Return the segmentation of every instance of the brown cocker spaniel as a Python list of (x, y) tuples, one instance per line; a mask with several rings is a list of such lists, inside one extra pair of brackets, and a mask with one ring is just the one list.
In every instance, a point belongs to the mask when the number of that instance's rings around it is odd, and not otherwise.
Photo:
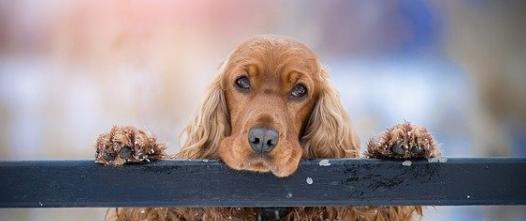
[[(238, 46), (227, 58), (220, 68), (196, 117), (189, 123), (184, 132), (186, 140), (176, 158), (183, 159), (219, 159), (235, 170), (244, 170), (260, 172), (270, 172), (279, 177), (286, 177), (294, 173), (302, 159), (329, 158), (359, 158), (359, 141), (351, 127), (350, 120), (334, 88), (329, 81), (329, 76), (314, 53), (303, 44), (287, 38), (274, 36), (259, 36), (250, 39)], [(101, 135), (97, 140), (96, 162), (104, 164), (118, 166), (130, 162), (142, 162), (166, 158), (164, 145), (157, 143), (156, 138), (144, 131), (130, 127), (113, 127), (110, 132)], [(142, 220), (182, 220), (186, 221), (201, 220), (261, 220), (261, 210), (257, 208), (121, 208), (108, 210), (107, 220), (137, 221)], [(412, 158), (433, 157), (439, 154), (435, 144), (426, 129), (406, 123), (391, 128), (381, 136), (370, 141), (365, 156), (371, 158)], [(420, 206), (396, 206), (392, 207), (305, 207), (291, 208), (280, 217), (281, 220), (368, 220), (412, 220), (413, 215), (422, 213)]]

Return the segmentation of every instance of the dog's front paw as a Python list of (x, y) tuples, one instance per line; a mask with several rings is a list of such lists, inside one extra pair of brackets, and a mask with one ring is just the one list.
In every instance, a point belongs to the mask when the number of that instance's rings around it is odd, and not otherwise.
[(148, 133), (133, 127), (123, 127), (115, 126), (107, 133), (101, 134), (98, 138), (96, 144), (96, 162), (107, 165), (119, 166), (129, 162), (134, 163), (161, 159), (164, 155), (165, 145), (157, 143), (156, 138)]
[(409, 123), (402, 123), (404, 124), (399, 124), (389, 129), (379, 137), (373, 138), (369, 141), (367, 150), (365, 155), (370, 158), (391, 158), (400, 159), (423, 158), (431, 158), (439, 156), (440, 154), (438, 147), (435, 143), (430, 133), (423, 127), (416, 126)]

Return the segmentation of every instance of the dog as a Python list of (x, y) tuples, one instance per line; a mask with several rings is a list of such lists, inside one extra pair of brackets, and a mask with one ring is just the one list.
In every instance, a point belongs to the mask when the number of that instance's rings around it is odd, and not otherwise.
[[(302, 159), (333, 158), (358, 158), (360, 154), (359, 143), (348, 116), (335, 89), (330, 83), (328, 74), (313, 51), (299, 41), (279, 36), (256, 36), (244, 42), (232, 51), (219, 69), (197, 114), (182, 133), (186, 139), (179, 153), (174, 156), (178, 159), (219, 159), (232, 169), (259, 172), (269, 172), (278, 177), (288, 177), (296, 171)], [(119, 166), (128, 163), (138, 163), (168, 158), (164, 145), (157, 142), (156, 138), (147, 132), (136, 128), (115, 126), (110, 131), (99, 136), (96, 145), (96, 162), (104, 165)], [(378, 137), (370, 140), (365, 156), (369, 158), (429, 158), (438, 156), (439, 150), (432, 137), (425, 128), (405, 123), (394, 126)], [(118, 208), (109, 210), (106, 220), (148, 220), (193, 221), (204, 220), (261, 220), (262, 210), (257, 208)], [(412, 220), (414, 216), (423, 214), (420, 206), (388, 206), (382, 207), (302, 207), (279, 210), (278, 220), (389, 220), (398, 221)]]

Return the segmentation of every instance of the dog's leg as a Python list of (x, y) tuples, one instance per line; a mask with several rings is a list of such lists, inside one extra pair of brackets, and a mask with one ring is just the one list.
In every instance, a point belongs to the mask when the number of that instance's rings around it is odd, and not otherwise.
[[(438, 157), (440, 152), (431, 135), (425, 128), (410, 124), (410, 122), (396, 125), (388, 130), (378, 137), (372, 138), (369, 142), (365, 156), (369, 158), (386, 159), (413, 159)], [(392, 207), (378, 207), (376, 216), (382, 218), (381, 220), (413, 220), (414, 214), (422, 215), (422, 207), (418, 206), (396, 206)]]
[(402, 123), (404, 124), (399, 124), (389, 129), (380, 136), (371, 139), (368, 144), (368, 148), (364, 155), (369, 158), (390, 159), (407, 159), (430, 158), (436, 157), (440, 155), (440, 152), (431, 135), (424, 127), (420, 127), (409, 123)]
[(134, 163), (147, 162), (160, 159), (165, 156), (164, 151), (166, 149), (165, 145), (157, 143), (156, 138), (147, 132), (131, 127), (123, 127), (115, 126), (107, 133), (101, 134), (98, 138), (96, 144), (96, 162), (102, 164), (115, 166), (119, 166), (128, 163)]

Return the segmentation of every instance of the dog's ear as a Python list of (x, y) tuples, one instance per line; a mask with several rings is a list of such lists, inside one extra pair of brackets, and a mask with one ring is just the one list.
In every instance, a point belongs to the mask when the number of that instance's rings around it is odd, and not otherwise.
[(354, 157), (358, 157), (359, 153), (359, 141), (351, 126), (350, 120), (347, 113), (342, 105), (341, 100), (337, 92), (329, 81), (327, 71), (320, 65), (320, 71), (321, 81), (319, 85), (321, 88), (318, 100), (312, 112), (301, 140), (304, 147), (304, 158), (331, 158)]
[(181, 146), (181, 150), (177, 155), (178, 158), (193, 159), (205, 158), (212, 159), (217, 158), (217, 148), (219, 147), (221, 140), (227, 136), (231, 132), (227, 105), (222, 85), (222, 81), (228, 60), (221, 65), (218, 71), (219, 72), (209, 88), (205, 97), (195, 117), (187, 126), (183, 132), (182, 138), (186, 142)]

